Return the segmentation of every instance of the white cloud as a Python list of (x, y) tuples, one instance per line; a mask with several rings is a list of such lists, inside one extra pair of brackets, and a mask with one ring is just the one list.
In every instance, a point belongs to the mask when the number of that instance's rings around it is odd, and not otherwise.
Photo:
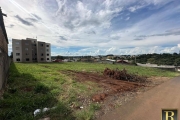
[[(1, 0), (0, 2), (2, 9), (8, 16), (7, 18), (4, 18), (5, 21), (8, 38), (12, 38), (23, 39), (28, 37), (31, 38), (36, 38), (41, 41), (50, 42), (53, 46), (58, 47), (67, 48), (74, 47), (85, 47), (91, 50), (84, 50), (76, 52), (72, 52), (62, 51), (61, 54), (99, 54), (114, 53), (119, 54), (124, 53), (130, 54), (140, 52), (138, 53), (150, 52), (143, 47), (149, 47), (158, 53), (159, 48), (152, 48), (155, 46), (163, 46), (169, 44), (179, 44), (179, 35), (157, 36), (153, 36), (137, 38), (134, 36), (147, 35), (163, 34), (169, 32), (179, 32), (179, 28), (176, 27), (179, 26), (178, 19), (169, 19), (169, 17), (175, 13), (180, 10), (180, 7), (173, 7), (156, 12), (147, 17), (142, 19), (139, 16), (139, 20), (137, 23), (133, 23), (133, 14), (137, 12), (141, 9), (151, 4), (152, 4), (156, 7), (153, 9), (157, 9), (161, 7), (165, 4), (171, 0), (164, 1), (164, 0), (119, 0), (94, 0), (90, 1), (74, 0), (42, 0), (38, 1), (34, 0), (30, 1), (18, 0), (9, 0), (5, 1)], [(122, 18), (127, 21), (123, 23), (116, 22), (119, 24), (125, 24), (126, 26), (126, 22), (130, 22), (132, 24), (123, 28), (119, 28), (113, 29), (117, 26), (111, 21), (118, 18)], [(29, 22), (33, 26), (24, 25), (22, 20)], [(18, 15), (22, 19), (21, 21), (14, 16)], [(57, 54), (57, 51), (53, 50), (53, 54)], [(124, 13), (127, 9), (131, 12)], [(166, 51), (172, 51), (177, 49), (169, 50), (163, 50)], [(129, 15), (124, 17), (123, 14)]]
[(59, 51), (61, 52), (54, 53), (53, 51), (52, 55), (68, 55), (73, 56), (80, 55), (78, 56), (85, 55), (92, 55), (90, 56), (103, 55), (111, 54), (118, 55), (131, 55), (144, 54), (151, 53), (149, 54), (154, 53), (172, 53), (176, 52), (177, 53), (179, 52), (179, 48), (177, 46), (167, 47), (155, 46), (151, 46), (153, 47), (140, 47), (124, 48), (125, 49), (116, 47), (103, 48), (99, 48), (101, 49), (94, 47), (84, 48), (76, 51), (74, 52), (70, 52), (67, 50), (69, 52), (63, 52), (63, 50)]
[(129, 11), (134, 12), (137, 10), (142, 8), (146, 6), (140, 5), (134, 5), (136, 6), (132, 6), (128, 8)]
[(179, 49), (180, 48), (180, 44), (178, 44)]

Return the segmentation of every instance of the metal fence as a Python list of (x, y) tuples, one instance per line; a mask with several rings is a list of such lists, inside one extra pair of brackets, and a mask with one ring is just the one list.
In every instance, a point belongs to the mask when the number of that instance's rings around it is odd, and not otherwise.
[(0, 90), (4, 88), (5, 88), (5, 86), (7, 82), (8, 77), (8, 73), (11, 61), (11, 60), (6, 53), (3, 53), (0, 49)]

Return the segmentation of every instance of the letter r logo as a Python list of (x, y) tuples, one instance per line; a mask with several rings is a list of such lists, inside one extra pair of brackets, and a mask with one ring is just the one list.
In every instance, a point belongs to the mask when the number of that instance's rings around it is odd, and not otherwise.
[[(166, 120), (168, 120), (169, 117), (171, 120), (174, 120), (174, 112), (172, 111), (164, 111), (166, 114)], [(168, 115), (168, 113), (171, 113), (171, 115)]]
[(177, 120), (177, 110), (173, 109), (163, 109), (162, 112), (162, 120)]

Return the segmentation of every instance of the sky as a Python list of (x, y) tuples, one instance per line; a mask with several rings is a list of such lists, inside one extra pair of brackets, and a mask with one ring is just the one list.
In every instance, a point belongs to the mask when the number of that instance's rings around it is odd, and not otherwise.
[(4, 20), (9, 41), (9, 54), (12, 50), (12, 39), (38, 38), (36, 40), (51, 43), (51, 52), (53, 56), (60, 55), (74, 56), (89, 55), (93, 55), (91, 56), (112, 54), (117, 55), (131, 55), (153, 53), (172, 53), (176, 52), (179, 53), (180, 47), (180, 0), (0, 0), (0, 6), (2, 10), (7, 16)]

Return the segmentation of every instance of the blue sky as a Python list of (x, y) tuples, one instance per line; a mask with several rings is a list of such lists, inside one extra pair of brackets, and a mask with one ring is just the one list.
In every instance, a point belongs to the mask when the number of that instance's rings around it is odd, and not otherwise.
[(4, 18), (6, 29), (10, 43), (9, 46), (9, 52), (12, 52), (12, 38), (18, 39), (31, 38), (36, 38), (40, 41), (48, 42), (52, 44), (52, 55), (103, 55), (110, 54), (121, 55), (128, 54), (132, 55), (136, 54), (155, 53), (168, 53), (179, 52), (180, 48), (180, 0), (0, 0), (1, 10), (9, 16)]

